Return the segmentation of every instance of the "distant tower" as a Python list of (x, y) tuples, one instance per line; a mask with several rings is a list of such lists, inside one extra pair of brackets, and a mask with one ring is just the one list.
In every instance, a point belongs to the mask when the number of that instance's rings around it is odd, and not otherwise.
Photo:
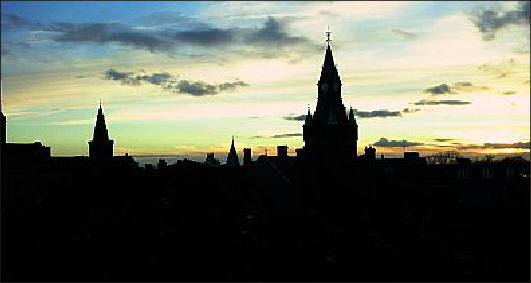
[(238, 156), (235, 149), (234, 142), (234, 135), (232, 138), (232, 141), (229, 153), (228, 152), (227, 160), (226, 164), (230, 166), (239, 166), (239, 161)]
[(370, 144), (369, 147), (365, 147), (364, 150), (364, 155), (366, 160), (375, 160), (376, 158), (376, 148), (373, 148)]
[(243, 150), (244, 154), (243, 161), (243, 166), (247, 166), (251, 164), (252, 158), (251, 152), (251, 148), (244, 148)]
[(100, 103), (97, 116), (96, 123), (93, 134), (93, 139), (89, 143), (89, 157), (94, 158), (109, 158), (113, 157), (113, 142), (115, 141), (109, 139), (108, 131), (106, 127), (104, 114)]
[(5, 117), (2, 111), (2, 104), (1, 100), (3, 89), (2, 83), (0, 78), (0, 120), (1, 126), (0, 124), (1, 129), (0, 138), (0, 148), (3, 150), (7, 141), (6, 138), (6, 115)]
[(286, 146), (277, 146), (277, 156), (280, 157), (288, 157), (288, 147)]
[(304, 156), (311, 156), (319, 158), (336, 159), (334, 160), (342, 159), (347, 160), (356, 157), (357, 153), (357, 125), (352, 108), (351, 108), (347, 118), (347, 113), (341, 97), (341, 81), (335, 64), (334, 64), (332, 51), (330, 45), (330, 32), (327, 32), (327, 43), (324, 62), (319, 80), (317, 84), (318, 88), (318, 99), (316, 109), (312, 116), (309, 110), (303, 128), (303, 137), (305, 144), (303, 151)]

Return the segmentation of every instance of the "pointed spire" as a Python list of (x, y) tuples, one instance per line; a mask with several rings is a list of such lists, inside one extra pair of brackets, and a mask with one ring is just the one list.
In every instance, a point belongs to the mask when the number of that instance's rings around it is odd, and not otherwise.
[(226, 164), (230, 166), (239, 166), (239, 158), (238, 158), (234, 144), (234, 136), (232, 136), (232, 140), (230, 149), (227, 157), (227, 161)]
[(102, 116), (103, 114), (102, 105), (101, 104), (101, 100), (100, 98), (98, 112), (98, 116)]
[(94, 126), (93, 140), (105, 140), (103, 141), (109, 140), (107, 127), (106, 129), (105, 117), (102, 109), (101, 102), (100, 100), (95, 128)]
[(330, 32), (326, 32), (327, 36), (327, 45), (325, 53), (325, 57), (324, 62), (322, 68), (320, 79), (319, 81), (321, 82), (330, 81), (328, 80), (336, 81), (340, 83), (340, 80), (338, 72), (336, 66), (334, 62), (332, 51), (330, 45)]

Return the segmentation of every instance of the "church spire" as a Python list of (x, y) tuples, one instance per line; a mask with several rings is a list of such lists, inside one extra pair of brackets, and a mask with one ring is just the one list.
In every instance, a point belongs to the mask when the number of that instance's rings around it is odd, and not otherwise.
[(93, 133), (93, 139), (89, 143), (89, 156), (94, 157), (112, 157), (113, 153), (113, 140), (110, 140), (108, 132), (105, 121), (105, 118), (101, 104), (100, 100), (96, 122)]
[(232, 136), (232, 140), (230, 149), (227, 157), (227, 161), (226, 164), (230, 166), (239, 166), (239, 159), (236, 152), (234, 144), (234, 136)]

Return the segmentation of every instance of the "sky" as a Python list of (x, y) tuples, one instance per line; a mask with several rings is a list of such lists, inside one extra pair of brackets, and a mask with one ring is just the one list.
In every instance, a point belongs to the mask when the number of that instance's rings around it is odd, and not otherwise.
[(303, 145), (302, 126), (308, 107), (314, 112), (317, 100), (317, 83), (324, 58), (326, 30), (330, 28), (334, 57), (342, 82), (342, 99), (346, 107), (355, 109), (359, 128), (358, 154), (363, 154), (364, 146), (375, 145), (378, 154), (397, 157), (404, 151), (419, 151), (423, 157), (450, 150), (468, 156), (486, 156), (530, 155), (530, 52), (529, 1), (471, 2), (459, 1), (437, 2), (361, 2), (104, 2), (1, 1), (1, 53), (2, 109), (7, 118), (7, 142), (40, 142), (51, 147), (52, 156), (88, 155), (88, 142), (92, 137), (98, 105), (101, 100), (115, 155), (188, 157), (203, 160), (207, 152), (213, 152), (224, 162), (233, 135), (240, 158), (244, 147), (251, 147), (255, 156), (268, 152), (275, 155), (277, 145), (289, 145), (291, 155)]

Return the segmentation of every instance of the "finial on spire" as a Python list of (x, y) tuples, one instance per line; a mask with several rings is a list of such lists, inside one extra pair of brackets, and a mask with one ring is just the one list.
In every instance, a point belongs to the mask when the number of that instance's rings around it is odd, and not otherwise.
[(326, 38), (327, 46), (329, 46), (331, 40), (330, 37), (331, 32), (329, 30), (329, 25), (328, 27), (328, 31), (326, 32), (327, 40)]

